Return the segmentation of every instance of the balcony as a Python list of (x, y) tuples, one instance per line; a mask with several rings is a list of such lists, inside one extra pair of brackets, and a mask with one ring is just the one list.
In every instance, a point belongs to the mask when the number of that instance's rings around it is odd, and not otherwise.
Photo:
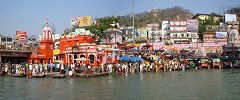
[(170, 37), (172, 36), (168, 37), (168, 38), (173, 39), (191, 39), (193, 37)]
[(32, 47), (23, 47), (25, 46), (20, 47), (10, 46), (0, 45), (0, 51), (5, 51), (18, 52), (31, 52), (35, 49)]
[(188, 31), (186, 30), (171, 30), (168, 32), (173, 33), (183, 33)]
[(170, 25), (170, 27), (186, 27), (187, 25), (186, 24), (180, 25), (172, 24), (174, 25)]

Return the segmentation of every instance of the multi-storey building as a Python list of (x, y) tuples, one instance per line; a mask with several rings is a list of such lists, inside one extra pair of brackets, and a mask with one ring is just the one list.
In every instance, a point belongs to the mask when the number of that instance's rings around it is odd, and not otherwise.
[(55, 49), (59, 49), (60, 47), (60, 42), (61, 34), (54, 34), (53, 37), (54, 45)]
[(159, 24), (153, 24), (155, 23), (151, 24), (148, 24), (146, 28), (147, 30), (147, 39), (152, 42), (156, 42), (161, 40), (162, 38), (161, 29), (160, 31)]
[(14, 46), (15, 40), (12, 36), (8, 35), (0, 35), (0, 46), (1, 44), (3, 48), (4, 47), (6, 49), (14, 49), (12, 48), (16, 46)]
[(187, 19), (172, 19), (168, 21), (163, 21), (162, 26), (163, 41), (166, 43), (170, 44), (181, 43), (181, 44), (184, 43), (197, 42), (198, 37), (197, 33), (198, 28), (198, 24), (197, 20)]
[(240, 36), (238, 31), (239, 29), (238, 30), (239, 26), (239, 22), (237, 21), (228, 21), (227, 24), (228, 37), (227, 41), (227, 45), (223, 45), (222, 48), (223, 46), (223, 53), (222, 53), (226, 60), (227, 58), (229, 62), (230, 61), (231, 61), (231, 65), (236, 66), (234, 67), (239, 67), (240, 63), (239, 58), (240, 60)]
[(0, 35), (0, 44), (4, 44), (8, 45), (9, 44), (13, 44), (14, 41), (12, 36), (6, 35)]
[(170, 20), (170, 39), (171, 43), (188, 43), (190, 42), (187, 35), (187, 20), (183, 19), (172, 19), (174, 20)]
[(199, 25), (198, 20), (192, 19), (188, 19), (187, 22), (187, 35), (191, 42), (198, 42), (199, 37), (198, 34), (198, 27)]
[(122, 31), (121, 31), (118, 29), (111, 28), (107, 30), (106, 30), (104, 34), (106, 34), (106, 37), (102, 40), (103, 44), (122, 44), (123, 42), (123, 35)]
[(120, 27), (120, 29), (123, 33), (125, 37), (123, 38), (127, 41), (125, 42), (133, 42), (136, 37), (136, 31), (134, 35), (133, 33), (133, 27)]
[(236, 20), (236, 18), (237, 20), (236, 15), (231, 17), (228, 21), (227, 19), (228, 19), (226, 15), (225, 14), (225, 19), (227, 26), (227, 45), (224, 45), (223, 48), (223, 54), (228, 57), (230, 58), (228, 59), (236, 60), (232, 63), (234, 64), (235, 63), (239, 63), (240, 53), (240, 41), (239, 26), (239, 21)]
[(204, 32), (203, 39), (204, 42), (207, 43), (212, 42), (212, 43), (227, 42), (227, 32)]
[(218, 15), (214, 13), (210, 14), (197, 14), (191, 19), (195, 19), (198, 20), (199, 24), (200, 29), (199, 27), (198, 31), (199, 39), (202, 40), (203, 40), (204, 31), (205, 32), (211, 32), (218, 31), (218, 29), (221, 21), (222, 23), (223, 21), (223, 19), (224, 17), (220, 15)]
[(148, 30), (145, 28), (138, 28), (137, 31), (137, 35), (138, 39), (139, 37), (143, 38), (147, 38), (148, 36)]
[(162, 32), (162, 41), (166, 44), (171, 44), (170, 37), (170, 25), (169, 21), (162, 21), (161, 34)]
[(39, 37), (35, 35), (29, 35), (31, 36), (27, 36), (27, 43), (26, 41), (27, 46), (29, 46), (33, 48), (35, 48), (39, 46)]

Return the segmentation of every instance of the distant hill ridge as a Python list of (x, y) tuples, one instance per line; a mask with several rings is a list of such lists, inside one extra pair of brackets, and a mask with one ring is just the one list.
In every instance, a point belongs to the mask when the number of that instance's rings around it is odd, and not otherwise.
[[(161, 22), (165, 20), (177, 18), (191, 18), (193, 17), (193, 13), (190, 10), (177, 6), (173, 7), (164, 9), (153, 9), (149, 11), (147, 11), (140, 13), (135, 14), (135, 27), (145, 27), (147, 24), (154, 23), (160, 24), (161, 27)], [(128, 26), (132, 26), (132, 16), (130, 13), (129, 15), (123, 16), (117, 16), (118, 19), (119, 17), (119, 24), (121, 25)]]

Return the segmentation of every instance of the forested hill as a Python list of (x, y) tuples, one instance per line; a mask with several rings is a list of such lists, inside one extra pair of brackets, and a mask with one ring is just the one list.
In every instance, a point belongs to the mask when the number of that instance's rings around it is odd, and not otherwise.
[[(164, 9), (153, 9), (149, 11), (142, 12), (142, 13), (135, 14), (135, 26), (138, 27), (143, 27), (147, 25), (148, 24), (153, 23), (157, 23), (161, 25), (161, 22), (165, 20), (167, 20), (173, 18), (192, 18), (193, 16), (193, 14), (188, 10), (181, 7), (175, 6), (177, 7), (173, 7)], [(130, 15), (122, 16), (117, 16), (118, 19), (119, 17), (119, 21), (120, 25), (131, 26), (132, 26), (132, 14), (128, 14)]]

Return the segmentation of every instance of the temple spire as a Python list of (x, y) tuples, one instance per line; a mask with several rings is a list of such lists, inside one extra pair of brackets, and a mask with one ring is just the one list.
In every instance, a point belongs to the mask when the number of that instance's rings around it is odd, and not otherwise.
[(46, 23), (44, 29), (43, 27), (42, 36), (42, 40), (52, 40), (52, 31), (50, 27), (49, 28), (48, 20), (46, 20)]
[(48, 23), (48, 19), (46, 19), (46, 26), (48, 27), (49, 26)]

